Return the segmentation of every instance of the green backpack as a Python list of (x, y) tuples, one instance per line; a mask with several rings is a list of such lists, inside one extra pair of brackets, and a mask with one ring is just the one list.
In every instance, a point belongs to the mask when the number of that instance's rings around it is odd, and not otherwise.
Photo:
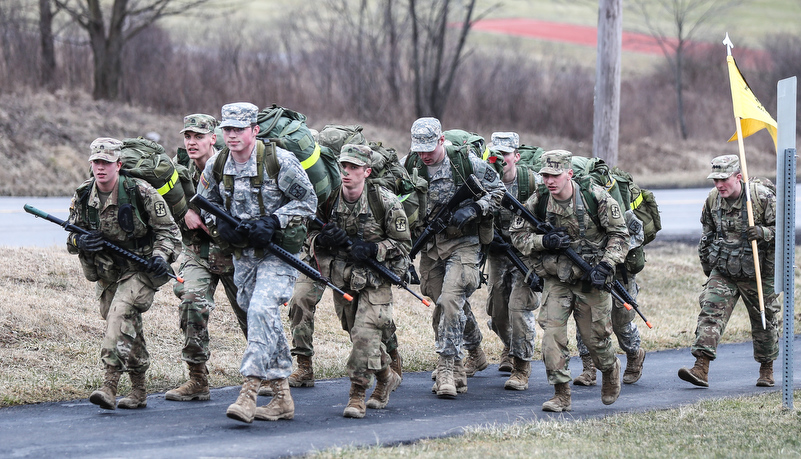
[(256, 136), (265, 142), (273, 142), (278, 146), (292, 152), (297, 158), (306, 172), (313, 186), (319, 202), (325, 201), (334, 189), (338, 188), (341, 182), (337, 157), (328, 152), (323, 152), (306, 124), (306, 115), (273, 104), (272, 106), (261, 111), (256, 119), (261, 131)]
[(338, 155), (344, 145), (348, 144), (369, 145), (362, 132), (363, 128), (361, 125), (342, 125), (330, 124), (324, 126), (317, 136), (317, 141), (321, 147), (326, 147)]
[(162, 145), (140, 137), (123, 139), (123, 144), (121, 152), (122, 170), (129, 175), (146, 181), (155, 188), (165, 200), (175, 221), (182, 219), (188, 210), (186, 191), (194, 195), (194, 189), (187, 170), (181, 166), (177, 166), (166, 153)]
[(489, 155), (489, 149), (488, 149), (484, 138), (476, 133), (474, 133), (459, 129), (452, 129), (443, 132), (443, 135), (447, 141), (458, 147), (466, 145), (471, 145), (474, 153), (481, 159), (486, 160)]
[(375, 185), (380, 185), (389, 190), (397, 196), (404, 208), (410, 230), (415, 230), (422, 222), (421, 207), (425, 213), (427, 200), (428, 184), (422, 177), (416, 176), (412, 177), (405, 168), (401, 165), (395, 150), (391, 148), (384, 147), (381, 142), (369, 142), (369, 146), (373, 151), (371, 173), (367, 181)]

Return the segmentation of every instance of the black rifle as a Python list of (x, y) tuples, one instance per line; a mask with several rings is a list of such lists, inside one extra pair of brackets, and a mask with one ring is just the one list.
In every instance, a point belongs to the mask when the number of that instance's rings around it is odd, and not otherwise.
[[(532, 290), (540, 292), (542, 291), (542, 281), (540, 277), (526, 266), (524, 262), (517, 255), (512, 247), (508, 247), (503, 253), (524, 276), (524, 278), (527, 284)], [(497, 230), (494, 233), (496, 239), (501, 237)]]
[[(281, 247), (272, 242), (268, 242), (266, 249), (284, 262), (315, 281), (324, 283), (348, 301), (352, 301), (353, 297), (335, 286), (330, 280), (321, 274), (321, 273)], [(225, 221), (234, 227), (240, 225), (240, 220), (226, 212), (207, 199), (198, 194), (190, 199), (190, 203), (194, 204), (199, 208)]]
[[(506, 208), (516, 215), (524, 219), (535, 227), (536, 234), (544, 234), (554, 230), (553, 226), (550, 222), (540, 220), (533, 214), (522, 204), (510, 194), (506, 192), (501, 202), (502, 207)], [(615, 279), (612, 285), (607, 285), (606, 290), (610, 292), (615, 299), (624, 305), (627, 310), (634, 309), (650, 329), (652, 325), (641, 312), (636, 302), (620, 281)], [(584, 274), (588, 272), (593, 268), (584, 259), (575, 252), (572, 248), (568, 247), (562, 251)]]
[[(404, 289), (421, 301), (425, 306), (430, 306), (430, 302), (409, 288), (408, 283), (402, 279), (392, 271), (377, 260), (373, 258), (370, 258), (363, 260), (370, 268), (377, 272), (391, 283)], [(353, 244), (353, 238), (348, 238), (341, 246), (348, 251)], [(316, 224), (320, 226), (325, 226), (325, 223), (319, 218), (315, 217), (313, 221)]]
[[(23, 209), (27, 212), (37, 217), (45, 219), (62, 227), (67, 231), (74, 232), (86, 235), (90, 234), (90, 231), (69, 223), (32, 206), (25, 204)], [(145, 266), (149, 265), (149, 260), (143, 258), (104, 239), (102, 241), (105, 247), (135, 262)], [(167, 276), (174, 279), (180, 283), (184, 283), (184, 279), (170, 272), (166, 272)]]
[[(433, 217), (427, 218), (428, 224), (424, 229), (420, 236), (416, 239), (411, 249), (409, 256), (413, 260), (431, 238), (445, 230), (448, 226), (453, 213), (459, 206), (463, 202), (467, 200), (474, 200), (486, 194), (486, 191), (480, 183), (475, 175), (471, 174), (448, 202), (439, 208), (437, 212)], [(415, 270), (413, 265), (410, 265), (409, 271), (412, 277), (412, 284), (419, 284), (419, 278)]]

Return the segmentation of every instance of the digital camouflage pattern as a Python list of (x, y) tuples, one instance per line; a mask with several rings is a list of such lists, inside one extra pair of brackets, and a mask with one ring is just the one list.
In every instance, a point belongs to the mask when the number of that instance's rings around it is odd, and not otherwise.
[[(641, 337), (639, 329), (634, 321), (636, 313), (634, 310), (628, 310), (618, 301), (613, 298), (613, 305), (611, 315), (612, 330), (616, 337), (620, 348), (628, 355), (636, 355), (639, 351), (641, 344)], [(616, 279), (620, 281), (636, 301), (638, 294), (638, 287), (634, 275), (629, 274), (629, 284), (624, 283), (622, 277), (619, 273), (616, 273)], [(580, 356), (584, 356), (589, 355), (589, 351), (577, 331), (576, 335), (577, 347)]]
[(491, 147), (502, 152), (508, 153), (516, 151), (520, 147), (519, 136), (516, 132), (494, 132), (491, 136)]
[(259, 111), (257, 106), (251, 103), (241, 102), (239, 103), (233, 103), (224, 105), (221, 110), (221, 122), (219, 125), (220, 128), (230, 127), (237, 128), (245, 128), (257, 123), (258, 113)]
[[(560, 384), (572, 381), (568, 366), (569, 356), (567, 330), (567, 320), (572, 312), (579, 331), (596, 367), (603, 372), (612, 368), (616, 361), (611, 344), (611, 297), (608, 292), (595, 289), (581, 279), (583, 273), (564, 255), (545, 250), (542, 244), (542, 234), (536, 234), (533, 227), (521, 218), (516, 218), (510, 230), (513, 245), (524, 255), (528, 256), (535, 270), (544, 280), (544, 285), (538, 322), (543, 329), (542, 350), (549, 384)], [(571, 239), (571, 247), (593, 267), (603, 260), (613, 266), (623, 262), (628, 250), (628, 233), (623, 215), (617, 202), (599, 186), (593, 184), (591, 190), (598, 204), (598, 227), (587, 213), (578, 183), (571, 181), (574, 190), (572, 201), (564, 208), (551, 198), (549, 192), (542, 196), (535, 193), (524, 204), (532, 213), (536, 213), (538, 199), (547, 198), (546, 219), (555, 227), (564, 229)], [(551, 167), (557, 168), (562, 167), (562, 159), (558, 159)], [(582, 214), (581, 223), (577, 214)]]
[(431, 117), (418, 118), (411, 127), (411, 146), (410, 150), (413, 152), (429, 152), (434, 150), (438, 141), (442, 135), (441, 123), (438, 119)]
[[(93, 254), (82, 253), (71, 241), (75, 235), (71, 232), (67, 245), (69, 253), (78, 254), (87, 279), (96, 282), (96, 295), (100, 304), (100, 314), (107, 323), (101, 346), (101, 360), (106, 364), (123, 371), (144, 372), (149, 366), (149, 358), (144, 339), (141, 314), (151, 307), (155, 291), (170, 279), (166, 275), (156, 279), (144, 271), (143, 266), (116, 255), (107, 249)], [(168, 262), (174, 261), (180, 242), (180, 230), (172, 218), (163, 199), (153, 187), (143, 180), (126, 178), (135, 182), (141, 200), (144, 222), (134, 217), (134, 230), (131, 237), (120, 227), (118, 218), (120, 186), (115, 187), (102, 207), (96, 186), (92, 184), (85, 202), (77, 191), (73, 197), (70, 207), (69, 223), (89, 230), (98, 229), (105, 239), (131, 251), (146, 259), (159, 255)], [(99, 222), (95, 229), (88, 218), (88, 206), (97, 209)], [(78, 190), (84, 190), (91, 180), (84, 183)], [(143, 238), (152, 230), (153, 239)], [(140, 241), (136, 245), (133, 240)]]
[[(331, 251), (314, 247), (319, 231), (311, 231), (308, 238), (313, 257), (318, 260), (319, 265), (331, 273), (331, 279), (334, 284), (353, 295), (354, 299), (349, 302), (338, 295), (334, 296), (335, 309), (344, 330), (349, 333), (352, 343), (352, 350), (347, 363), (348, 375), (354, 383), (364, 386), (369, 386), (371, 375), (381, 371), (392, 362), (384, 341), (395, 333), (391, 284), (378, 274), (350, 258), (348, 251), (342, 249)], [(384, 216), (384, 221), (377, 221), (370, 207), (367, 193), (372, 192), (366, 189), (355, 203), (346, 203), (340, 194), (331, 215), (323, 218), (346, 231), (350, 237), (376, 243), (378, 247), (376, 259), (401, 277), (405, 275), (410, 263), (408, 256), (411, 245), (411, 239), (405, 213), (396, 196), (387, 190), (379, 187)]]
[(184, 117), (184, 128), (179, 132), (182, 133), (190, 131), (202, 134), (212, 134), (216, 127), (216, 119), (210, 115), (204, 114), (192, 114)]
[(765, 185), (750, 183), (755, 226), (762, 227), (764, 239), (757, 241), (761, 269), (762, 289), (765, 307), (766, 329), (762, 328), (751, 245), (744, 233), (748, 226), (744, 200), (745, 190), (741, 188), (740, 196), (732, 202), (720, 198), (717, 189), (712, 189), (703, 206), (701, 220), (703, 231), (699, 247), (699, 255), (703, 269), (710, 274), (699, 299), (701, 309), (696, 330), (696, 336), (691, 349), (695, 357), (704, 354), (711, 359), (716, 359), (716, 349), (736, 302), (741, 296), (748, 312), (751, 324), (755, 361), (770, 362), (778, 358), (778, 345), (780, 304), (774, 289), (774, 265), (773, 261), (776, 211), (776, 198), (774, 192)]
[[(286, 378), (291, 372), (291, 358), (280, 315), (280, 306), (289, 301), (298, 272), (271, 254), (257, 256), (257, 250), (249, 247), (234, 257), (234, 281), (238, 289), (237, 301), (241, 308), (247, 312), (248, 343), (240, 369), (243, 376), (251, 376), (269, 380)], [(296, 157), (284, 149), (276, 148), (279, 172), (275, 180), (270, 178), (266, 168), (263, 172), (263, 185), (259, 189), (266, 214), (277, 216), (283, 229), (293, 222), (304, 221), (314, 215), (317, 201), (312, 185)], [(251, 190), (250, 179), (257, 174), (255, 145), (250, 157), (241, 172), (237, 173), (233, 157), (229, 155), (224, 166), (224, 174), (234, 176), (232, 189), (226, 189), (223, 183), (215, 180), (213, 171), (214, 160), (207, 161), (197, 192), (222, 208), (226, 198), (231, 200), (230, 214), (239, 219), (244, 220), (260, 217), (259, 196)]]
[(104, 137), (95, 139), (90, 145), (90, 149), (91, 153), (88, 161), (101, 160), (108, 162), (115, 162), (119, 160), (121, 155), (121, 151), (123, 143), (118, 139)]

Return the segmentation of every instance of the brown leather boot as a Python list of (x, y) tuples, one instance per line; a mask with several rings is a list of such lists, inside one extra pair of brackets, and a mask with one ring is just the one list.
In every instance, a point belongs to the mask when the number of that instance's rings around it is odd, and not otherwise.
[(487, 368), (488, 362), (485, 354), (480, 345), (473, 350), (468, 350), (468, 356), (464, 364), (467, 377), (473, 377), (477, 371), (482, 371)]
[(697, 386), (708, 387), (708, 374), (710, 359), (704, 354), (697, 357), (694, 366), (690, 369), (684, 367), (679, 370), (678, 373), (679, 378), (683, 380), (691, 383)]
[(402, 366), (402, 362), (403, 360), (396, 347), (393, 351), (388, 354), (392, 360), (390, 364), (390, 368), (399, 376), (402, 382), (403, 377)]
[(121, 399), (118, 403), (118, 407), (124, 409), (132, 409), (145, 408), (147, 405), (146, 380), (146, 372), (129, 372), (129, 376), (131, 381), (132, 389), (131, 393), (127, 396)]
[(374, 390), (366, 404), (366, 408), (377, 409), (382, 409), (386, 407), (391, 392), (392, 392), (400, 385), (401, 379), (391, 368), (388, 367), (376, 374), (377, 383)]
[(560, 383), (554, 385), (555, 391), (554, 397), (544, 403), (542, 406), (542, 411), (556, 412), (571, 411), (572, 407), (571, 402), (571, 391), (568, 383)]
[(289, 385), (292, 387), (314, 387), (314, 376), (311, 356), (297, 355), (297, 368), (288, 378)]
[(763, 387), (773, 387), (775, 383), (773, 376), (773, 361), (768, 362), (762, 362), (760, 366), (759, 377), (757, 381), (756, 386)]
[(602, 372), (602, 392), (601, 390), (603, 404), (608, 405), (613, 404), (619, 396), (621, 388), (620, 367), (621, 367), (620, 362), (615, 356), (614, 360), (614, 364), (612, 368), (606, 371)]
[(513, 357), (509, 355), (510, 349), (508, 346), (505, 346), (502, 352), (499, 366), (498, 370), (501, 372), (512, 372), (514, 368), (514, 361)]
[(592, 359), (590, 354), (580, 356), (583, 364), (583, 372), (577, 377), (573, 381), (573, 385), (584, 386), (593, 386), (597, 384), (596, 380), (597, 374), (597, 370)]
[(228, 417), (242, 422), (251, 423), (254, 419), (256, 408), (257, 391), (261, 383), (261, 378), (250, 376), (244, 382), (236, 401), (227, 408), (226, 415)]
[(116, 367), (106, 365), (105, 370), (105, 374), (103, 386), (96, 390), (90, 395), (89, 400), (92, 403), (98, 405), (103, 409), (112, 410), (116, 409), (116, 396), (117, 388), (121, 373)]
[(515, 390), (522, 391), (528, 389), (529, 382), (529, 378), (531, 371), (530, 362), (514, 356), (513, 359), (514, 365), (509, 379), (504, 383), (504, 388), (508, 390)]
[(195, 400), (204, 401), (210, 399), (210, 394), (208, 382), (208, 370), (205, 363), (188, 363), (189, 371), (189, 380), (185, 383), (177, 388), (166, 392), (165, 399), (175, 401), (190, 401)]
[(446, 357), (439, 355), (437, 378), (435, 383), (437, 396), (441, 398), (455, 398), (457, 394), (454, 378), (454, 357)]
[(627, 354), (627, 363), (623, 378), (623, 383), (628, 384), (632, 384), (638, 381), (642, 375), (643, 363), (647, 352), (640, 348), (636, 354)]
[[(366, 415), (365, 398), (366, 387), (352, 382), (349, 394), (349, 401), (343, 413), (343, 417), (354, 418), (362, 418)], [(395, 375), (396, 379), (397, 375)], [(376, 390), (378, 390), (377, 386)]]
[(288, 379), (276, 379), (269, 381), (274, 394), (272, 400), (265, 406), (259, 407), (255, 409), (255, 418), (259, 420), (264, 420), (275, 421), (281, 419), (291, 420), (294, 416), (294, 402), (291, 396)]

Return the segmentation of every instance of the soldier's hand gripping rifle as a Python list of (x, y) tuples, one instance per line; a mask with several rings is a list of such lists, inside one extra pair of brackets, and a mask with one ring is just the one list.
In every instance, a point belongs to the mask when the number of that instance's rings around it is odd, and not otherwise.
[[(428, 218), (428, 224), (414, 243), (411, 249), (409, 256), (413, 260), (431, 238), (445, 230), (449, 224), (454, 211), (458, 208), (461, 203), (467, 200), (474, 200), (486, 194), (486, 191), (480, 183), (475, 175), (471, 174), (453, 196), (445, 205), (441, 206), (433, 217)], [(415, 270), (413, 265), (410, 265), (409, 271), (412, 277), (412, 284), (419, 284), (419, 278)]]
[[(510, 246), (505, 249), (503, 253), (511, 262), (524, 276), (524, 280), (531, 289), (536, 292), (542, 292), (542, 279), (532, 270), (528, 268), (515, 252), (513, 248)], [(501, 237), (496, 229), (494, 235), (496, 239)]]
[[(555, 229), (549, 222), (540, 220), (533, 214), (522, 204), (510, 194), (506, 192), (501, 202), (502, 207), (506, 208), (516, 215), (522, 218), (534, 226), (537, 234), (544, 234)], [(650, 329), (652, 325), (641, 312), (637, 303), (619, 280), (615, 279), (612, 285), (607, 284), (606, 288), (616, 300), (620, 302), (628, 310), (634, 309)], [(572, 248), (568, 247), (562, 251), (574, 264), (578, 266), (583, 273), (589, 272), (592, 268), (584, 259), (575, 252)]]
[[(321, 273), (281, 247), (272, 242), (268, 242), (265, 248), (286, 263), (297, 270), (315, 281), (324, 283), (348, 301), (352, 301), (353, 297), (337, 287), (326, 277), (321, 274)], [(224, 220), (233, 227), (237, 226), (241, 223), (239, 219), (229, 214), (201, 195), (197, 194), (189, 201), (193, 204), (220, 219)]]
[[(430, 302), (409, 288), (408, 283), (402, 279), (392, 271), (374, 258), (368, 258), (363, 260), (370, 268), (377, 272), (391, 283), (404, 289), (421, 301), (425, 306), (430, 306)], [(348, 251), (353, 244), (353, 238), (348, 238), (341, 246)], [(319, 218), (315, 217), (313, 221), (316, 224), (320, 226), (325, 226), (325, 223)]]
[[(37, 217), (42, 218), (63, 227), (66, 231), (78, 233), (86, 235), (90, 234), (90, 231), (75, 225), (69, 223), (32, 206), (25, 204), (23, 209), (27, 212)], [(149, 260), (139, 256), (102, 238), (103, 245), (116, 253), (144, 266), (149, 266)], [(184, 283), (184, 279), (168, 271), (166, 275), (180, 283)]]

